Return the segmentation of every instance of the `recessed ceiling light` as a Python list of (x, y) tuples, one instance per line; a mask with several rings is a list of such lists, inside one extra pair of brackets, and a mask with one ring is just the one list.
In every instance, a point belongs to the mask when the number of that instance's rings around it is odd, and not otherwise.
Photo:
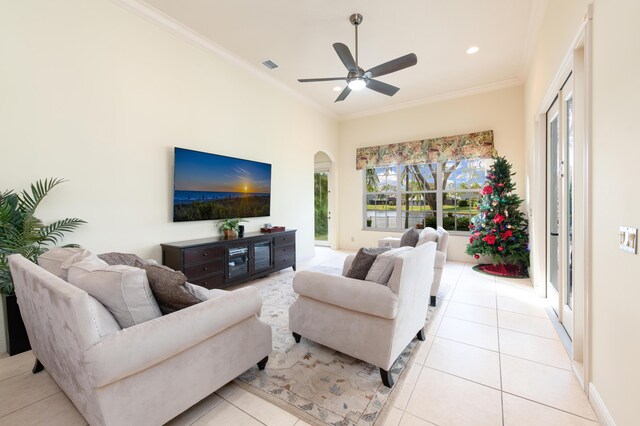
[(338, 86), (334, 86), (336, 87), (333, 87), (333, 91), (337, 91), (336, 92), (344, 90), (341, 88), (343, 87)]
[(479, 47), (475, 46), (470, 46), (466, 51), (467, 54), (474, 54), (478, 52), (479, 51)]

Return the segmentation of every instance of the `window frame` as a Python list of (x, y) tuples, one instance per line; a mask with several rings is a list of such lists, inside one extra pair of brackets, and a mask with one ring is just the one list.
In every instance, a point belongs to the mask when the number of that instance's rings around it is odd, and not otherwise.
[[(475, 189), (459, 189), (455, 183), (453, 188), (449, 189), (443, 187), (442, 182), (445, 164), (452, 160), (437, 162), (436, 177), (436, 189), (429, 191), (403, 191), (400, 176), (400, 168), (405, 166), (404, 164), (384, 166), (379, 167), (396, 167), (396, 177), (397, 175), (395, 192), (367, 192), (367, 169), (376, 169), (377, 167), (368, 167), (363, 169), (362, 178), (362, 187), (363, 191), (362, 206), (362, 231), (387, 232), (403, 232), (407, 229), (402, 227), (388, 228), (382, 228), (366, 227), (368, 217), (367, 212), (367, 200), (368, 196), (376, 195), (395, 196), (396, 202), (395, 210), (397, 218), (402, 218), (402, 196), (405, 194), (417, 194), (436, 193), (437, 209), (435, 213), (437, 226), (444, 226), (444, 213), (443, 209), (444, 205), (444, 197), (446, 193), (455, 194), (459, 193), (476, 194), (481, 194), (482, 187)], [(447, 230), (450, 234), (459, 235), (469, 235), (470, 231), (452, 230)], [(484, 168), (475, 168), (486, 173), (489, 167), (488, 165)], [(467, 159), (468, 160), (485, 160), (481, 158)], [(419, 166), (424, 166), (430, 163), (420, 163)], [(472, 170), (467, 167), (461, 170)], [(399, 223), (396, 218), (396, 225)]]

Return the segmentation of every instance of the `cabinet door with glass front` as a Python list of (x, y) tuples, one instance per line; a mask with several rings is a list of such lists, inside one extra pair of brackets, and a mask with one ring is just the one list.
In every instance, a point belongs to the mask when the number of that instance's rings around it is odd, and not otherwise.
[(226, 269), (226, 273), (227, 281), (232, 281), (246, 277), (251, 274), (251, 243), (247, 242), (226, 246), (226, 258), (227, 262)]
[(255, 241), (252, 244), (253, 251), (252, 258), (253, 268), (252, 273), (256, 273), (267, 270), (271, 269), (273, 267), (272, 244), (273, 240), (270, 238), (265, 240)]

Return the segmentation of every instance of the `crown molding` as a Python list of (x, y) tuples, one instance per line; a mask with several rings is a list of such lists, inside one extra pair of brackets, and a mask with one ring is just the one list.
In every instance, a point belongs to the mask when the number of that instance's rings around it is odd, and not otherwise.
[(313, 108), (328, 117), (338, 120), (340, 118), (332, 111), (301, 94), (275, 78), (262, 72), (247, 61), (234, 54), (188, 27), (153, 7), (141, 0), (109, 0), (112, 2), (134, 13), (159, 26), (173, 34), (207, 51), (220, 57), (241, 68), (257, 78), (270, 84), (287, 94)]
[(536, 44), (543, 22), (549, 0), (539, 0), (533, 3), (528, 27), (523, 50), (522, 49), (521, 62), (519, 76), (523, 81), (526, 81), (535, 51)]
[(518, 77), (509, 79), (487, 84), (459, 90), (443, 93), (415, 100), (354, 113), (343, 115), (339, 117), (340, 121), (346, 121), (376, 115), (382, 114), (439, 102), (465, 97), (507, 88), (518, 86), (523, 84), (523, 80)]

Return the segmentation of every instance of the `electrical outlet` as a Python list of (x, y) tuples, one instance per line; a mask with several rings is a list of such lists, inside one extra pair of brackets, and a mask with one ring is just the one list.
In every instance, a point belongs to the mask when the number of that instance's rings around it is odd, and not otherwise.
[(628, 252), (633, 254), (637, 254), (638, 238), (638, 229), (636, 228), (625, 227), (621, 226), (619, 233), (619, 246), (622, 251)]

